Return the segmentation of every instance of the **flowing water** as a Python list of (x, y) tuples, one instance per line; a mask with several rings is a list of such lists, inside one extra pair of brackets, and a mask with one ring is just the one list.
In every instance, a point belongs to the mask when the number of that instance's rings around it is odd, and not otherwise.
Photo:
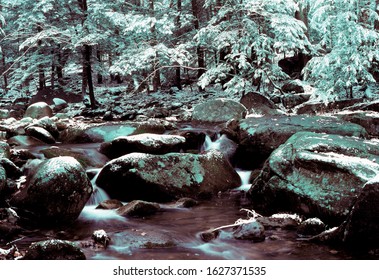
[[(206, 201), (200, 201), (198, 205), (192, 208), (181, 208), (174, 204), (161, 204), (161, 211), (152, 216), (144, 218), (127, 218), (120, 216), (113, 210), (95, 209), (99, 202), (109, 198), (103, 190), (95, 185), (96, 175), (92, 180), (94, 191), (93, 195), (74, 224), (67, 227), (51, 230), (42, 229), (31, 231), (19, 240), (15, 242), (19, 248), (25, 250), (31, 242), (53, 238), (58, 238), (77, 242), (82, 248), (88, 259), (346, 259), (353, 258), (348, 253), (323, 245), (310, 243), (298, 240), (295, 231), (278, 229), (266, 230), (266, 241), (258, 243), (234, 239), (228, 230), (222, 231), (219, 237), (209, 242), (204, 242), (200, 237), (200, 233), (206, 230), (233, 223), (240, 218), (246, 218), (246, 213), (240, 210), (246, 206), (245, 192), (250, 188), (249, 179), (252, 171), (237, 170), (242, 182), (240, 187)], [(112, 240), (107, 248), (94, 248), (91, 244), (91, 236), (94, 230), (104, 229)], [(202, 150), (219, 149), (223, 139), (220, 137), (212, 141), (210, 137), (207, 137)], [(86, 145), (81, 144), (76, 146), (72, 145), (68, 148), (77, 149), (86, 149)], [(92, 144), (88, 144), (89, 154), (94, 155), (92, 150), (97, 148)], [(38, 154), (39, 148), (35, 147), (31, 150)], [(100, 169), (87, 171), (97, 173)]]

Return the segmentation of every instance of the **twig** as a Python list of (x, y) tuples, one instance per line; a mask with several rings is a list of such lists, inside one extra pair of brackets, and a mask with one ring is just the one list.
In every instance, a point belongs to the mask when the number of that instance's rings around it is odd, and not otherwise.
[(5, 244), (8, 246), (15, 243), (16, 242), (17, 242), (25, 238), (26, 237), (21, 237), (19, 238), (14, 240), (7, 243)]

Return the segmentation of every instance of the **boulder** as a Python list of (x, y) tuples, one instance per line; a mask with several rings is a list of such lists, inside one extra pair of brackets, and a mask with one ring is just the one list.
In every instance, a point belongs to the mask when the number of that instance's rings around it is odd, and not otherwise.
[(259, 93), (255, 92), (251, 92), (246, 94), (241, 98), (240, 103), (245, 106), (248, 111), (249, 114), (266, 115), (272, 115), (283, 114), (283, 112), (281, 112), (277, 109), (275, 104), (270, 100), (266, 97)]
[(325, 231), (326, 227), (326, 226), (320, 219), (316, 218), (309, 218), (302, 222), (297, 229), (297, 234), (301, 236), (314, 236), (319, 234)]
[(286, 143), (282, 145), (271, 154), (259, 176), (254, 181), (248, 194), (253, 204), (254, 209), (267, 212), (273, 212), (286, 211), (299, 213), (307, 217), (318, 217), (330, 225), (338, 225), (347, 218), (351, 208), (360, 194), (366, 182), (375, 177), (379, 172), (379, 151), (377, 142), (350, 137), (335, 135), (321, 134), (310, 132), (299, 132), (292, 136)]
[(128, 136), (132, 134), (137, 135), (137, 134), (148, 133), (160, 134), (164, 133), (167, 129), (171, 129), (171, 123), (162, 121), (126, 122), (120, 122), (101, 124), (94, 124), (76, 123), (66, 127), (60, 134), (60, 140), (64, 143), (94, 143), (109, 142), (121, 136)]
[(140, 200), (134, 200), (124, 205), (117, 209), (117, 213), (122, 216), (127, 217), (131, 216), (132, 217), (142, 217), (149, 216), (154, 214), (158, 211), (160, 210), (160, 206), (158, 203), (148, 202)]
[(111, 198), (115, 198), (124, 201), (139, 200), (154, 201), (171, 201), (178, 198), (185, 197), (195, 198), (199, 196), (213, 194), (240, 186), (240, 178), (233, 168), (220, 152), (212, 150), (210, 153), (198, 155), (194, 154), (172, 153), (161, 155), (155, 155), (139, 153), (132, 153), (110, 161), (101, 170), (96, 180), (96, 184), (107, 192)]
[[(57, 126), (54, 121), (51, 118), (45, 117), (42, 118), (34, 121), (33, 122), (30, 126), (39, 127), (43, 128), (46, 130), (56, 139), (59, 137), (59, 132)], [(27, 126), (26, 129), (28, 128)]]
[(85, 260), (86, 257), (81, 249), (76, 245), (72, 242), (61, 240), (55, 239), (50, 240), (42, 241), (31, 244), (22, 260)]
[(56, 112), (58, 112), (68, 107), (68, 103), (64, 100), (60, 98), (53, 98), (54, 110)]
[(27, 135), (35, 138), (47, 144), (54, 144), (55, 142), (55, 140), (53, 136), (45, 129), (41, 127), (30, 126), (25, 131)]
[(20, 168), (13, 163), (10, 159), (6, 158), (0, 158), (0, 166), (2, 166), (5, 170), (8, 178), (17, 179), (22, 175), (22, 172)]
[(184, 130), (180, 131), (174, 131), (168, 134), (181, 136), (185, 138), (185, 142), (182, 146), (183, 151), (192, 151), (196, 152), (200, 151), (201, 148), (204, 142), (206, 137), (206, 133), (199, 131)]
[(223, 132), (239, 144), (236, 153), (237, 165), (244, 169), (253, 169), (260, 166), (276, 148), (287, 141), (295, 132), (307, 131), (361, 137), (365, 137), (367, 134), (364, 128), (358, 125), (341, 120), (336, 117), (310, 116), (269, 116), (271, 117), (249, 118), (236, 122), (229, 122), (227, 128)]
[(99, 168), (103, 166), (109, 159), (105, 156), (94, 149), (80, 149), (78, 148), (73, 150), (71, 149), (67, 149), (55, 146), (50, 147), (40, 150), (40, 151), (47, 159), (62, 156), (70, 156), (74, 158), (79, 161), (79, 162), (84, 168), (93, 167)]
[(25, 111), (24, 117), (30, 117), (34, 119), (39, 119), (45, 117), (52, 117), (53, 113), (52, 109), (51, 108), (47, 103), (43, 102), (39, 102), (31, 104)]
[(179, 152), (184, 144), (186, 140), (183, 136), (169, 135), (165, 135), (146, 133), (136, 135), (119, 137), (110, 142), (103, 143), (100, 147), (100, 152), (106, 155), (108, 158), (113, 159), (129, 153), (136, 152), (155, 154), (165, 154), (171, 152)]
[(3, 199), (1, 195), (4, 190), (6, 189), (7, 183), (7, 177), (5, 169), (0, 164), (0, 203), (1, 203)]
[(94, 243), (105, 248), (107, 248), (111, 240), (111, 239), (106, 232), (102, 229), (98, 230), (95, 230), (92, 235), (91, 238), (93, 239)]
[(0, 208), (0, 240), (2, 239), (6, 239), (8, 240), (14, 236), (15, 234), (19, 233), (21, 229), (18, 224), (20, 218), (14, 210), (10, 208)]
[(304, 91), (305, 91), (303, 86), (299, 80), (293, 80), (295, 81), (291, 81), (284, 83), (281, 89), (284, 93), (304, 93)]
[(6, 142), (0, 141), (0, 158), (10, 158), (10, 147), (8, 143)]
[(79, 162), (75, 159), (71, 157), (57, 157), (45, 161), (36, 167), (36, 172), (29, 178), (26, 187), (22, 189), (13, 196), (10, 203), (22, 209), (32, 213), (36, 216), (35, 222), (39, 224), (56, 224), (73, 222), (79, 215), (92, 193), (92, 186), (87, 176), (85, 171)]
[(119, 208), (123, 206), (123, 203), (121, 201), (114, 199), (110, 199), (103, 201), (99, 203), (99, 205), (95, 208), (98, 209), (115, 209)]
[(0, 109), (0, 119), (6, 119), (10, 117), (10, 113), (9, 110), (4, 109)]
[(355, 99), (339, 100), (327, 103), (323, 102), (313, 101), (309, 101), (302, 104), (296, 107), (294, 110), (298, 114), (316, 115), (317, 114), (333, 112), (340, 110), (347, 109), (354, 105), (355, 104), (362, 102), (364, 100), (361, 98), (359, 99)]
[(298, 94), (284, 94), (280, 99), (282, 103), (285, 108), (290, 109), (300, 105), (310, 100), (311, 94), (307, 93), (300, 93)]
[(365, 184), (353, 206), (344, 226), (343, 237), (343, 241), (349, 245), (358, 248), (379, 248), (379, 177), (377, 176)]
[(191, 198), (183, 197), (176, 201), (174, 205), (177, 208), (191, 208), (197, 205), (198, 205), (198, 201), (195, 200)]
[(239, 239), (246, 240), (250, 240), (254, 242), (261, 242), (265, 240), (265, 231), (264, 227), (261, 223), (254, 219), (250, 221), (242, 224), (238, 226), (238, 227), (233, 233), (234, 238)]
[(278, 213), (272, 215), (268, 217), (260, 215), (256, 217), (256, 220), (264, 226), (264, 228), (269, 229), (277, 229), (277, 228), (290, 230), (291, 229), (295, 229), (300, 225), (302, 221), (298, 214), (294, 214), (282, 213)]
[(359, 110), (364, 111), (370, 111), (379, 112), (379, 100), (375, 99), (371, 101), (366, 101), (362, 99), (358, 99), (360, 100), (357, 100), (348, 107), (346, 107), (346, 110), (357, 111)]
[(202, 122), (215, 122), (213, 123), (221, 122), (225, 122), (232, 119), (241, 119), (245, 117), (247, 113), (247, 110), (245, 106), (238, 102), (230, 99), (219, 98), (217, 99), (213, 99), (200, 104), (194, 107), (192, 116), (192, 120)]
[(23, 147), (32, 146), (45, 145), (46, 143), (38, 139), (31, 136), (23, 135), (18, 135), (8, 139), (8, 144), (12, 146), (25, 146)]
[(378, 137), (379, 135), (379, 114), (378, 112), (370, 111), (342, 111), (335, 115), (345, 121), (357, 124), (365, 128), (368, 134), (372, 137)]

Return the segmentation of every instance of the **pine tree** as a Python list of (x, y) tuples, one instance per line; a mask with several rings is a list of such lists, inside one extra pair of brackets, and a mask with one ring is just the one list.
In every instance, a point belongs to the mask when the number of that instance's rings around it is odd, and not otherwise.
[(218, 9), (217, 13), (210, 21), (208, 25), (200, 30), (196, 38), (199, 45), (208, 46), (208, 51), (214, 59), (208, 62), (211, 66), (201, 78), (199, 83), (203, 88), (212, 83), (222, 84), (225, 89), (232, 94), (243, 93), (262, 88), (262, 84), (273, 84), (275, 80), (283, 79), (287, 77), (276, 64), (278, 54), (292, 52), (310, 52), (311, 46), (306, 35), (306, 28), (303, 22), (294, 18), (298, 7), (294, 1), (288, 0), (263, 1), (258, 0), (226, 1), (220, 8), (219, 4), (208, 0), (207, 5), (215, 5)]
[(376, 5), (375, 1), (342, 0), (324, 1), (319, 0), (311, 4), (310, 15), (310, 26), (314, 38), (313, 39), (318, 45), (320, 51), (318, 56), (314, 57), (308, 65), (305, 72), (308, 80), (314, 83), (317, 88), (315, 98), (326, 101), (353, 97), (353, 87), (375, 81), (371, 71), (377, 63), (379, 57), (379, 53), (377, 48), (379, 36), (375, 26), (378, 16), (375, 10)]

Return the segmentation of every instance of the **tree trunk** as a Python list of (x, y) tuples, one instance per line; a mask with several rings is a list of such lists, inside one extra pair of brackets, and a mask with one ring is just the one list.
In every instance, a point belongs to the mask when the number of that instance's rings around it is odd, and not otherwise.
[(4, 91), (7, 92), (8, 83), (7, 74), (5, 73), (6, 69), (6, 65), (5, 56), (3, 52), (2, 53), (2, 66), (4, 70), (1, 72), (3, 72), (4, 86)]
[(90, 45), (86, 44), (85, 46), (84, 44), (84, 53), (85, 63), (84, 61), (86, 77), (89, 90), (89, 95), (90, 99), (91, 109), (95, 109), (96, 107), (96, 103), (95, 99), (94, 92), (92, 77), (91, 57), (91, 55), (92, 49)]
[[(89, 94), (91, 109), (95, 109), (96, 107), (96, 102), (94, 94), (93, 82), (92, 77), (91, 56), (92, 50), (91, 46), (87, 44), (86, 43), (83, 47), (83, 63), (82, 84), (82, 93), (85, 94), (87, 86), (88, 85), (89, 90)], [(87, 4), (87, 0), (78, 0), (79, 4), (84, 14), (82, 21), (83, 29), (85, 26), (85, 21), (87, 17), (88, 8)]]
[[(181, 79), (181, 71), (180, 64), (177, 62), (175, 62), (174, 65), (177, 66), (175, 70), (175, 86), (180, 90), (182, 90)], [(180, 18), (182, 10), (182, 0), (177, 0), (177, 9), (178, 15), (175, 20), (175, 22), (177, 30), (179, 30), (181, 27), (181, 23)]]
[[(101, 73), (99, 71), (97, 75), (97, 80), (98, 84), (102, 84), (103, 82), (103, 77)], [(97, 59), (99, 64), (101, 64), (101, 53), (98, 49), (97, 51)]]
[[(161, 86), (160, 74), (159, 67), (160, 67), (159, 60), (159, 56), (157, 51), (155, 49), (155, 57), (152, 62), (153, 74), (153, 92), (154, 92), (158, 91)], [(157, 44), (156, 33), (155, 24), (152, 24), (150, 29), (152, 36), (151, 44), (150, 42), (151, 47), (155, 47)], [(150, 0), (149, 5), (149, 9), (150, 17), (153, 18), (155, 17), (155, 15), (154, 0)]]
[[(197, 54), (198, 68), (199, 68), (197, 77), (199, 78), (205, 73), (205, 55), (204, 50), (201, 46), (197, 46), (196, 50)], [(192, 12), (193, 15), (195, 19), (194, 20), (194, 26), (196, 30), (199, 30), (200, 28), (199, 17), (199, 10), (200, 12), (198, 0), (191, 0)]]
[[(38, 66), (38, 72), (39, 80), (38, 78), (39, 84), (39, 89), (41, 90), (45, 88), (46, 86), (46, 80), (44, 71), (44, 67), (42, 63), (39, 63)], [(38, 40), (37, 43), (39, 49), (38, 51), (40, 56), (43, 56), (43, 52), (41, 48), (42, 44), (42, 41), (40, 40)], [(42, 29), (39, 25), (37, 28), (38, 33), (42, 31)]]

